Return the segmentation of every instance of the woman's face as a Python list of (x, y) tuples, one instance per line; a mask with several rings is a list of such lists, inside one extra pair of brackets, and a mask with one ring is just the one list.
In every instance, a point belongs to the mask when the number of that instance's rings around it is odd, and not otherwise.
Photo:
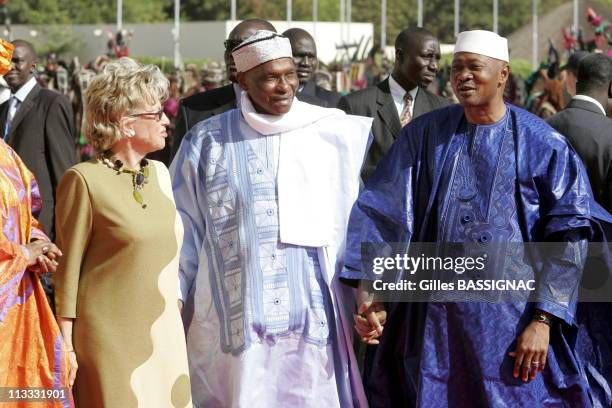
[(126, 116), (131, 118), (131, 127), (134, 132), (131, 142), (132, 146), (140, 152), (146, 154), (163, 149), (165, 145), (165, 140), (167, 136), (167, 127), (170, 123), (168, 118), (163, 111), (161, 103), (159, 101), (152, 105), (144, 103), (137, 107), (132, 113)]

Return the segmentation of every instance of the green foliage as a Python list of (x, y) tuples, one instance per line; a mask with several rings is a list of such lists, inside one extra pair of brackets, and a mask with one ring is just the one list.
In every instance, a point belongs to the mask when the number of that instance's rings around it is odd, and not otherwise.
[(69, 13), (59, 7), (58, 2), (54, 0), (13, 0), (8, 4), (8, 8), (13, 24), (25, 23), (33, 25), (50, 24), (69, 24), (71, 21)]
[(531, 62), (523, 59), (511, 59), (510, 64), (511, 72), (518, 77), (525, 80), (532, 74), (533, 70)]
[(38, 33), (32, 41), (40, 58), (52, 53), (60, 53), (68, 51), (79, 45), (79, 42), (70, 29), (62, 28), (54, 24), (70, 24), (71, 20), (69, 13), (58, 6), (58, 2), (54, 0), (33, 0), (28, 2), (24, 1), (14, 1), (9, 4), (9, 12), (12, 17), (13, 22), (19, 22), (27, 16), (28, 23), (31, 24)]
[[(423, 0), (424, 7), (423, 14), (424, 27), (436, 34), (442, 42), (454, 43), (454, 1), (431, 1)], [(417, 0), (388, 0), (387, 23), (387, 39), (388, 45), (392, 45), (397, 34), (403, 29), (417, 24), (418, 17)], [(531, 8), (532, 0), (498, 0), (499, 11), (498, 15), (499, 31), (501, 35), (507, 35), (531, 20)], [(460, 0), (460, 31), (472, 29), (492, 29), (493, 0)], [(380, 31), (380, 5), (373, 6), (371, 0), (355, 0), (355, 1), (369, 4), (372, 9), (377, 9), (364, 12), (364, 16), (357, 15), (354, 21), (370, 21), (374, 23), (376, 32)], [(565, 2), (564, 0), (540, 0), (539, 13), (543, 13)], [(377, 13), (377, 18), (373, 19), (366, 14)]]
[[(206, 0), (181, 0), (181, 18), (191, 21), (196, 21), (209, 20), (213, 21), (220, 20), (226, 20), (230, 18), (230, 5), (229, 1)], [(173, 4), (167, 8), (168, 15), (174, 17), (174, 6)]]
[[(116, 0), (98, 0), (94, 2), (87, 0), (72, 0), (68, 1), (48, 0), (12, 0), (8, 5), (8, 10), (13, 24), (30, 24), (38, 31), (38, 35), (33, 41), (39, 55), (43, 57), (51, 53), (66, 53), (79, 47), (80, 41), (68, 27), (72, 24), (89, 24), (114, 22), (116, 18)], [(125, 22), (149, 22), (162, 21), (168, 18), (163, 9), (164, 0), (125, 0), (123, 10)]]
[(32, 41), (40, 60), (52, 53), (59, 54), (67, 53), (79, 47), (82, 41), (66, 26), (54, 26), (38, 25), (38, 36)]
[[(13, 24), (85, 24), (108, 23), (116, 21), (116, 0), (66, 0), (62, 1), (54, 0), (11, 0), (8, 6)], [(137, 23), (158, 22), (168, 20), (170, 17), (164, 8), (169, 3), (165, 0), (123, 0), (123, 18), (125, 22)]]
[[(164, 73), (169, 74), (175, 71), (172, 59), (163, 57), (141, 56), (131, 56), (136, 60), (144, 64), (152, 64), (158, 66)], [(213, 61), (211, 59), (207, 59), (201, 58), (198, 59), (194, 58), (186, 58), (183, 62), (185, 66), (191, 65), (195, 65), (198, 69), (202, 69), (205, 65), (210, 63)]]
[[(8, 6), (13, 23), (24, 23), (36, 25), (47, 24), (79, 24), (114, 23), (116, 19), (116, 0), (11, 0)], [(139, 23), (167, 21), (172, 19), (174, 14), (174, 2), (170, 0), (123, 0), (123, 14), (125, 22)], [(454, 42), (454, 2), (450, 0), (423, 0), (424, 8), (424, 25), (444, 42)], [(227, 20), (230, 14), (230, 0), (181, 0), (181, 18), (185, 21)], [(396, 36), (402, 29), (417, 23), (417, 0), (387, 0), (387, 45), (392, 45)], [(531, 20), (531, 10), (532, 0), (499, 0), (499, 30), (501, 35), (507, 35)], [(492, 29), (492, 8), (493, 0), (461, 0), (460, 30), (479, 28)], [(286, 20), (286, 0), (242, 0), (237, 2), (238, 7), (237, 18), (242, 19), (257, 17), (272, 20)], [(352, 0), (352, 22), (372, 22), (375, 27), (375, 39), (380, 38), (381, 9), (381, 0)], [(339, 21), (339, 0), (318, 0), (318, 21)], [(293, 10), (292, 20), (310, 21), (312, 17), (312, 0), (292, 0)], [(540, 0), (539, 12), (544, 13), (569, 0)], [(598, 4), (612, 6), (612, 0), (598, 0)]]

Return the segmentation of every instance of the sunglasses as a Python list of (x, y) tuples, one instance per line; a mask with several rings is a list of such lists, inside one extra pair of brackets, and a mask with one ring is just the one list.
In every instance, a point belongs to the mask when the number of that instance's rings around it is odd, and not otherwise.
[(232, 50), (242, 43), (242, 40), (231, 40), (229, 39), (224, 41), (224, 45), (226, 50), (230, 51)]
[(144, 117), (151, 116), (156, 120), (161, 121), (163, 116), (164, 112), (163, 108), (158, 111), (150, 112), (145, 112), (128, 115), (128, 117)]

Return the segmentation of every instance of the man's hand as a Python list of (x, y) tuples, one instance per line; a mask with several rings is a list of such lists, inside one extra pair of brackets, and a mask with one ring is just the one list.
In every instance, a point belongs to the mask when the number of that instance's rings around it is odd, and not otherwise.
[(539, 372), (543, 371), (546, 363), (548, 349), (550, 337), (550, 328), (547, 324), (540, 322), (532, 321), (518, 338), (516, 350), (508, 354), (515, 359), (513, 375), (517, 379), (520, 374), (522, 381), (534, 380)]
[(364, 343), (371, 345), (379, 344), (378, 338), (382, 335), (383, 327), (386, 321), (387, 314), (383, 303), (374, 301), (374, 296), (369, 283), (361, 281), (358, 291), (358, 310), (356, 315), (354, 315), (355, 326), (354, 327)]
[(360, 304), (358, 310), (358, 314), (354, 315), (355, 326), (354, 327), (363, 342), (369, 345), (374, 345), (379, 344), (379, 340), (377, 340), (382, 334), (383, 330), (383, 326), (386, 322), (386, 318), (387, 314), (383, 303), (379, 302), (372, 302), (365, 301)]

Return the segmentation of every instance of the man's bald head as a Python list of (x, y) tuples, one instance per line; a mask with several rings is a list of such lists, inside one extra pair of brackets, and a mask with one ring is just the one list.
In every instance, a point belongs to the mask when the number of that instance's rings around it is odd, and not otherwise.
[(408, 49), (416, 46), (422, 42), (424, 38), (432, 38), (438, 41), (436, 36), (433, 33), (426, 29), (421, 27), (410, 27), (401, 31), (396, 38), (395, 43), (395, 49)]
[(438, 64), (441, 57), (439, 42), (437, 38), (429, 31), (423, 28), (417, 27), (410, 27), (400, 32), (395, 41), (395, 51), (396, 59), (394, 69), (392, 74), (394, 79), (408, 92), (416, 86), (426, 88), (434, 80), (438, 70)]
[(602, 53), (593, 53), (587, 55), (580, 61), (577, 74), (577, 81), (576, 88), (577, 94), (589, 96), (595, 99), (605, 107), (609, 99), (612, 95), (612, 58)]
[(226, 71), (228, 79), (232, 82), (237, 82), (236, 73), (236, 69), (231, 52), (236, 47), (243, 41), (259, 30), (264, 30), (276, 32), (275, 28), (269, 21), (255, 18), (256, 19), (248, 19), (241, 22), (232, 30), (224, 44), (225, 46), (224, 58), (226, 66)]
[(12, 65), (11, 69), (4, 77), (12, 92), (14, 93), (22, 87), (33, 75), (35, 68), (36, 68), (37, 58), (35, 50), (32, 44), (23, 40), (16, 40), (11, 43), (15, 46), (12, 58)]
[(291, 44), (294, 62), (295, 63), (300, 84), (303, 84), (311, 80), (317, 68), (317, 53), (315, 40), (307, 31), (300, 28), (291, 28), (282, 34), (289, 38)]
[(37, 59), (37, 55), (34, 46), (29, 42), (25, 40), (18, 39), (13, 41), (12, 40), (12, 44), (17, 48), (17, 47), (24, 48), (33, 59)]
[(314, 43), (314, 39), (306, 30), (299, 28), (292, 28), (287, 30), (282, 34), (289, 38), (291, 42), (295, 41), (306, 40), (311, 42)]
[(231, 40), (243, 40), (249, 37), (259, 30), (265, 30), (269, 31), (276, 32), (275, 28), (268, 20), (253, 18), (255, 19), (248, 19), (241, 22), (231, 31), (228, 37)]

